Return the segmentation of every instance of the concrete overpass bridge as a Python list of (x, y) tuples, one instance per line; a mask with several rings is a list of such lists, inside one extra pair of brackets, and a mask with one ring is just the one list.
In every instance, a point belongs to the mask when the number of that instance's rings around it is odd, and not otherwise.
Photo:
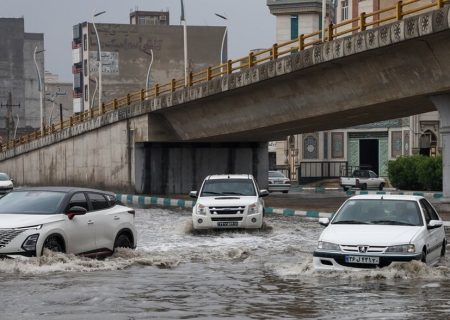
[(440, 0), (431, 5), (413, 8), (408, 6), (418, 1), (412, 0), (374, 13), (364, 14), (358, 19), (327, 27), (324, 41), (318, 40), (319, 32), (300, 36), (296, 39), (224, 64), (191, 74), (187, 80), (174, 80), (169, 84), (157, 85), (150, 90), (133, 93), (71, 118), (59, 124), (9, 142), (3, 146), (0, 156), (0, 170), (9, 172), (19, 184), (86, 185), (123, 191), (149, 193), (179, 193), (198, 187), (205, 174), (220, 172), (252, 172), (264, 187), (267, 182), (267, 141), (280, 139), (292, 134), (334, 129), (416, 114), (439, 109), (441, 116), (441, 129), (444, 145), (444, 196), (450, 197), (450, 65), (450, 17), (448, 1)]

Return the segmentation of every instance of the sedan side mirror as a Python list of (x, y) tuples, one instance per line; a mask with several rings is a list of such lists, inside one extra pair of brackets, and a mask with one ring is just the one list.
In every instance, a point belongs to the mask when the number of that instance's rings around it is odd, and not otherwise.
[(427, 226), (427, 229), (433, 229), (441, 227), (443, 225), (443, 221), (439, 220), (430, 220)]
[(269, 195), (269, 191), (265, 189), (263, 189), (259, 191), (259, 196), (261, 197), (265, 197)]
[(328, 226), (330, 222), (330, 219), (328, 218), (319, 218), (319, 224), (323, 226)]
[(76, 215), (83, 215), (87, 213), (87, 211), (84, 207), (78, 206), (73, 206), (68, 210), (67, 215), (71, 221)]
[(197, 198), (198, 196), (198, 192), (196, 191), (190, 191), (189, 196), (192, 198)]

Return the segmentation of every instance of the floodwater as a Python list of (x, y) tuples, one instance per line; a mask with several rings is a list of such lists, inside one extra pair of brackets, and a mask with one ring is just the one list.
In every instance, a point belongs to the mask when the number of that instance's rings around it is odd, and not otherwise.
[(265, 230), (253, 232), (212, 232), (201, 234), (192, 234), (189, 212), (155, 209), (137, 209), (136, 216), (139, 237), (137, 250), (121, 250), (114, 256), (105, 260), (96, 260), (61, 254), (48, 254), (42, 257), (20, 260), (0, 260), (0, 319), (208, 319), (215, 318), (262, 319), (450, 319), (450, 258), (445, 259), (438, 267), (428, 267), (419, 262), (394, 265), (382, 270), (338, 273), (316, 273), (312, 266), (312, 255), (322, 228), (316, 223), (293, 217), (267, 217)]

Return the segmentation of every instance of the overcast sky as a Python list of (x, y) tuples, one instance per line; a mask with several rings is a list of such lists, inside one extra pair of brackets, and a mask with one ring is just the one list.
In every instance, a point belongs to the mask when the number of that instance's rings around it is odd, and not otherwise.
[[(171, 25), (180, 25), (180, 0), (43, 0), (0, 0), (0, 17), (16, 18), (25, 17), (25, 32), (44, 33), (46, 70), (59, 75), (61, 80), (72, 82), (71, 67), (71, 50), (72, 26), (78, 23), (86, 21), (92, 21), (93, 10), (101, 11), (106, 10), (105, 14), (96, 18), (96, 22), (103, 23), (129, 23), (129, 13), (135, 9), (152, 11), (169, 10)], [(249, 50), (253, 49), (270, 47), (275, 41), (275, 18), (270, 13), (265, 0), (184, 0), (187, 25), (215, 26), (220, 25), (225, 25), (224, 21), (216, 17), (213, 13), (218, 13), (228, 17), (229, 35), (228, 34), (229, 58), (236, 58), (246, 55)]]

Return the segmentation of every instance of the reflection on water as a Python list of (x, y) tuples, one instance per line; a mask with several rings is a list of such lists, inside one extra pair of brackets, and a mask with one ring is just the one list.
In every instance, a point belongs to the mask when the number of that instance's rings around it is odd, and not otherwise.
[(322, 228), (316, 222), (307, 222), (294, 218), (271, 217), (267, 219), (267, 229), (254, 232), (210, 232), (198, 234), (192, 232), (188, 214), (158, 209), (137, 210), (138, 250), (120, 250), (113, 256), (104, 260), (95, 260), (68, 255), (48, 253), (44, 257), (21, 260), (0, 260), (0, 279), (1, 319), (112, 319), (191, 318), (290, 319), (306, 318), (325, 319), (401, 319), (450, 319), (450, 263), (448, 257), (437, 267), (430, 268), (419, 262), (407, 264), (394, 264), (385, 269), (354, 272), (318, 273), (312, 269), (312, 253)]

